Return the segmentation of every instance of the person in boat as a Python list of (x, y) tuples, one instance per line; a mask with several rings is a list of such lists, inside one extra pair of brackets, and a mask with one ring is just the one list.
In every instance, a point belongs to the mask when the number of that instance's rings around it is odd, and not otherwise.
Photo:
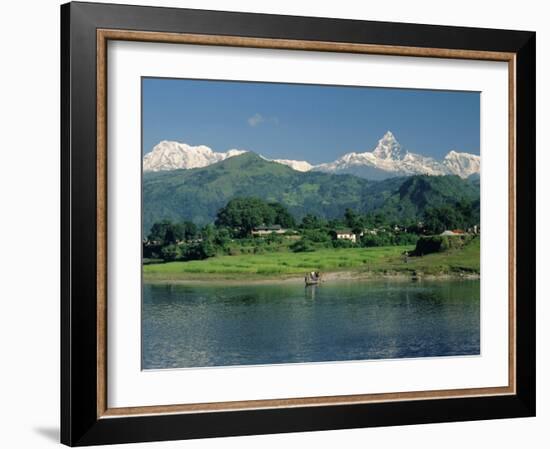
[(313, 271), (309, 273), (308, 273), (305, 278), (306, 283), (309, 282), (318, 282), (320, 279), (320, 273), (318, 272)]

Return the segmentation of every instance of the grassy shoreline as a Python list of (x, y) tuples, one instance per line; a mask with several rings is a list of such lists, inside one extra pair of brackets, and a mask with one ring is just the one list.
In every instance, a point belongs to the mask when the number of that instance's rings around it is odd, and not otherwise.
[(143, 278), (145, 282), (239, 282), (267, 283), (272, 282), (303, 282), (303, 275), (310, 271), (322, 271), (325, 280), (378, 279), (382, 278), (401, 279), (409, 279), (414, 276), (431, 279), (460, 277), (477, 278), (480, 272), (480, 252), (479, 239), (476, 239), (463, 249), (431, 254), (420, 257), (409, 257), (405, 263), (404, 251), (412, 251), (412, 246), (397, 246), (366, 248), (326, 249), (305, 253), (277, 252), (253, 255), (219, 256), (200, 261), (174, 262), (143, 265)]

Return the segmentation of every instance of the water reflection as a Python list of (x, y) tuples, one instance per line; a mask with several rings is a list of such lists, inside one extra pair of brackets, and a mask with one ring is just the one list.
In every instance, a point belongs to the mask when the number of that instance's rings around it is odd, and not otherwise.
[(315, 299), (316, 291), (318, 287), (317, 285), (309, 285), (305, 287), (305, 297), (308, 299), (314, 300)]
[(350, 360), (479, 354), (479, 281), (417, 282), (336, 282), (306, 287), (301, 284), (229, 286), (144, 285), (142, 313), (142, 368), (189, 367)]

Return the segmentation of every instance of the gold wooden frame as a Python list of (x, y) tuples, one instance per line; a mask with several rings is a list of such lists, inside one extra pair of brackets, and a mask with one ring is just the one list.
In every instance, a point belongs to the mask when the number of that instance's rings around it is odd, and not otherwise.
[[(335, 405), (412, 400), (509, 395), (516, 394), (516, 234), (516, 169), (515, 165), (516, 157), (516, 53), (363, 44), (239, 37), (232, 36), (168, 33), (104, 29), (97, 29), (97, 39), (97, 354), (97, 418), (108, 418), (133, 415), (210, 412), (217, 411)], [(188, 404), (108, 408), (107, 393), (107, 235), (107, 43), (111, 40), (259, 48), (370, 54), (421, 57), (482, 60), (507, 62), (509, 75), (509, 193), (509, 312), (508, 316), (509, 324), (508, 385), (501, 387), (459, 389), (335, 396), (312, 397)]]

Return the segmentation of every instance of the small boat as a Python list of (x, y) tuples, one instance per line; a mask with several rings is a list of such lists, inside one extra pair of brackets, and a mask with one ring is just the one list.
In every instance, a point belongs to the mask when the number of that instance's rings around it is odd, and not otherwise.
[(311, 286), (320, 284), (320, 280), (310, 280), (306, 279), (305, 281), (305, 285), (307, 286)]
[(305, 277), (305, 283), (306, 287), (309, 286), (317, 285), (321, 283), (321, 277), (319, 273), (317, 272), (313, 272), (311, 273), (307, 273)]

